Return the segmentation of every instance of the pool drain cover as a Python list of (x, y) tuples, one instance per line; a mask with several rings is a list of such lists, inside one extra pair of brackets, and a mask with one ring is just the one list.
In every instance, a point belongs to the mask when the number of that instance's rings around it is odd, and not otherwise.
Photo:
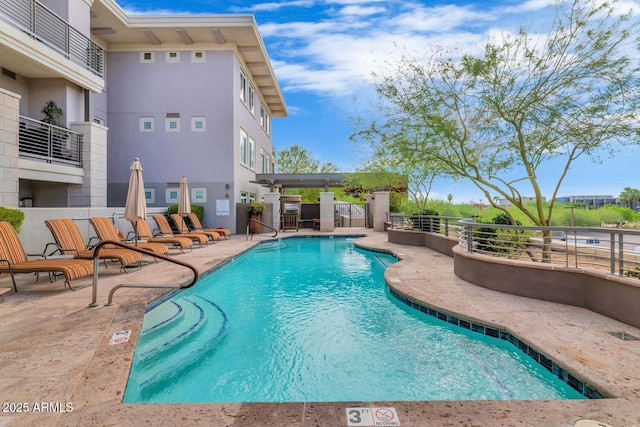
[(620, 331), (618, 332), (609, 332), (609, 334), (619, 339), (626, 341), (634, 340), (638, 340), (639, 338), (629, 334), (625, 332)]

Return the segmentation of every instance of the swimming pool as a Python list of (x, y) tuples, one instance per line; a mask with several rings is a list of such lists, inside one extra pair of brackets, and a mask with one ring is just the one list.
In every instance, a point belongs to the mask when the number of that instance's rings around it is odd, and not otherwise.
[(389, 293), (383, 278), (384, 269), (396, 260), (391, 255), (358, 249), (353, 244), (353, 238), (287, 238), (262, 244), (203, 278), (197, 285), (154, 307), (145, 316), (124, 399), (127, 403), (178, 402), (269, 402), (521, 399), (578, 399), (583, 397), (510, 343), (455, 326), (408, 306)]

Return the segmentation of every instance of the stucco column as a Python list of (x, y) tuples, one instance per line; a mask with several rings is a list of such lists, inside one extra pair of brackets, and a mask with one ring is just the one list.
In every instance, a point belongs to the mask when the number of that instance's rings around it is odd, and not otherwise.
[(373, 212), (373, 227), (374, 231), (384, 231), (384, 223), (387, 219), (387, 215), (389, 211), (390, 201), (390, 192), (374, 192), (372, 199), (374, 199), (374, 203), (372, 204)]
[(19, 154), (18, 136), (19, 130), (19, 107), (21, 96), (7, 90), (0, 88), (0, 205), (9, 208), (17, 208), (19, 196), (18, 160)]
[(272, 224), (269, 224), (277, 230), (280, 230), (280, 214), (281, 216), (280, 207), (280, 193), (265, 193), (264, 196), (264, 204), (272, 204)]
[(334, 192), (320, 192), (320, 232), (333, 232), (334, 230), (335, 213), (334, 200)]
[(70, 123), (70, 129), (83, 135), (82, 150), (84, 177), (83, 184), (71, 186), (69, 193), (69, 205), (73, 207), (103, 207), (107, 206), (107, 128), (101, 125), (89, 122), (83, 122), (79, 123)]

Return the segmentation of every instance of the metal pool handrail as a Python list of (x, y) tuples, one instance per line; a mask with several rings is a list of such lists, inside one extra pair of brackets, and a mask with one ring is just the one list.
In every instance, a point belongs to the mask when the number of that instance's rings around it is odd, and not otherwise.
[[(252, 221), (270, 229), (274, 231), (274, 235), (270, 237), (275, 238), (278, 234), (278, 230), (271, 226), (267, 224), (253, 218), (250, 218), (247, 223), (246, 234), (246, 240), (249, 240), (249, 234), (250, 236), (249, 230), (250, 224)], [(251, 236), (253, 236), (253, 233), (251, 233)]]
[(174, 289), (185, 289), (194, 285), (197, 281), (199, 277), (199, 271), (191, 264), (162, 255), (157, 254), (148, 250), (135, 246), (117, 241), (105, 240), (96, 245), (94, 252), (94, 272), (93, 283), (92, 302), (88, 307), (96, 307), (98, 279), (98, 268), (99, 260), (98, 256), (102, 247), (106, 245), (113, 245), (158, 258), (174, 264), (180, 265), (188, 268), (192, 270), (194, 274), (194, 278), (188, 284), (174, 285), (148, 284), (121, 284), (114, 287), (109, 293), (107, 306), (111, 306), (113, 296), (116, 290), (127, 287), (130, 288), (151, 288)]

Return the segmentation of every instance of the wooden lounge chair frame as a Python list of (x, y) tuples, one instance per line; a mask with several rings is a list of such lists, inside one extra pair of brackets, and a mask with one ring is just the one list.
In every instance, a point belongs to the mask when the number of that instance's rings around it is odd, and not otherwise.
[(151, 230), (146, 219), (138, 219), (137, 223), (131, 225), (134, 227), (134, 233), (137, 233), (138, 238), (145, 240), (151, 243), (161, 243), (173, 246), (179, 248), (181, 253), (185, 253), (185, 249), (191, 250), (193, 246), (193, 242), (191, 238), (170, 236), (165, 236), (158, 230), (157, 234), (151, 231)]
[(210, 241), (214, 243), (220, 239), (220, 234), (216, 231), (191, 230), (190, 231), (185, 220), (180, 214), (171, 214), (170, 217), (178, 230), (182, 233), (187, 234), (193, 234), (197, 233), (206, 235)]
[[(100, 241), (110, 240), (111, 241), (119, 241), (133, 246), (137, 244), (133, 241), (125, 241), (121, 239), (115, 227), (112, 222), (112, 219), (108, 217), (92, 217), (88, 220), (93, 227)], [(142, 242), (138, 242), (137, 247), (144, 249), (159, 255), (166, 255), (169, 251), (169, 247), (162, 243)], [(114, 245), (106, 246), (104, 247), (107, 248), (113, 247)]]
[(187, 238), (191, 239), (194, 243), (198, 243), (202, 247), (209, 242), (209, 238), (207, 235), (195, 233), (174, 233), (167, 219), (164, 215), (160, 214), (156, 214), (151, 216), (158, 226), (162, 236), (181, 237)]
[[(41, 255), (30, 255), (26, 253), (17, 233), (9, 222), (5, 221), (0, 221), (0, 272), (8, 272), (11, 276), (14, 292), (18, 292), (15, 278), (15, 274), (22, 273), (35, 273), (46, 272), (50, 274), (50, 279), (57, 277), (57, 273), (65, 276), (65, 287), (74, 290), (71, 286), (71, 281), (75, 279), (93, 275), (94, 267), (92, 261), (71, 259), (48, 259)], [(27, 256), (37, 256), (42, 259), (29, 260)]]
[[(56, 252), (61, 254), (72, 255), (76, 258), (83, 259), (94, 259), (94, 254), (93, 250), (85, 245), (83, 238), (75, 222), (71, 219), (51, 219), (45, 221), (46, 226), (49, 228), (55, 240)], [(126, 267), (142, 267), (142, 254), (131, 250), (119, 248), (105, 248), (100, 251), (98, 258), (104, 260), (106, 265), (106, 260), (119, 261), (123, 272), (128, 272)]]
[(212, 231), (216, 232), (227, 239), (231, 239), (231, 231), (227, 229), (222, 227), (212, 228), (204, 228), (201, 223), (197, 215), (193, 212), (186, 215), (187, 220), (191, 223), (193, 231)]
[(294, 230), (298, 231), (299, 229), (298, 215), (296, 214), (283, 214), (281, 215), (282, 223), (282, 229), (283, 231), (290, 230)]

